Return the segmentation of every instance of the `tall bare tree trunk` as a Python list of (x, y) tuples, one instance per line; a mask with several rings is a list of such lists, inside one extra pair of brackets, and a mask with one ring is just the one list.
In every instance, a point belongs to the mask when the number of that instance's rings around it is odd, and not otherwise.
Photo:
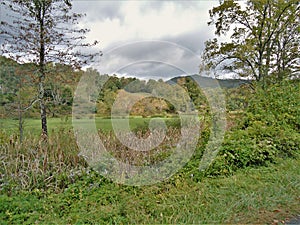
[(20, 94), (19, 92), (18, 101), (19, 101), (18, 104), (18, 112), (19, 128), (19, 135), (20, 143), (22, 143), (23, 139), (23, 129), (24, 131), (23, 124), (24, 124), (23, 115), (21, 104)]
[(39, 84), (40, 100), (40, 114), (41, 118), (42, 132), (43, 137), (47, 137), (48, 135), (47, 122), (47, 118), (46, 107), (44, 97), (44, 86), (43, 79), (40, 79)]
[(44, 88), (45, 72), (45, 38), (44, 34), (45, 30), (44, 24), (45, 6), (43, 2), (42, 2), (39, 9), (39, 16), (38, 16), (40, 28), (40, 39), (39, 60), (39, 81), (40, 107), (40, 111), (42, 130), (42, 134), (43, 138), (47, 139), (48, 135), (47, 124), (47, 117), (45, 101), (45, 96), (44, 98), (45, 92)]

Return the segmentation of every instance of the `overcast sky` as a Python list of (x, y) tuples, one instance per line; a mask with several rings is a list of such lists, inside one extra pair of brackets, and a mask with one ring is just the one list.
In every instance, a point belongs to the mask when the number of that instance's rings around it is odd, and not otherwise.
[(204, 0), (192, 1), (101, 1), (95, 0), (91, 1), (78, 0), (73, 2), (73, 8), (75, 12), (86, 13), (87, 16), (80, 21), (80, 26), (90, 28), (90, 32), (87, 37), (89, 41), (100, 40), (99, 46), (103, 52), (103, 57), (92, 66), (99, 70), (100, 74), (109, 73), (114, 73), (127, 76), (136, 76), (140, 78), (153, 78), (157, 79), (161, 78), (165, 79), (179, 75), (198, 73), (200, 61), (199, 57), (204, 46), (204, 42), (213, 36), (213, 27), (208, 27), (207, 23), (209, 20), (208, 10), (217, 5), (219, 1)]
[[(199, 73), (200, 55), (203, 50), (205, 41), (213, 37), (214, 27), (208, 27), (209, 15), (208, 10), (219, 4), (219, 0), (203, 0), (193, 1), (189, 0), (179, 1), (124, 1), (117, 1), (111, 0), (107, 1), (97, 0), (73, 0), (73, 11), (79, 13), (85, 13), (87, 17), (81, 18), (79, 27), (91, 29), (87, 36), (87, 40), (91, 42), (98, 40), (100, 49), (104, 53), (102, 57), (90, 66), (97, 69), (102, 74), (117, 74), (121, 76), (134, 76), (141, 78), (167, 79), (175, 76)], [(0, 19), (9, 19), (6, 14), (9, 13), (0, 7)]]

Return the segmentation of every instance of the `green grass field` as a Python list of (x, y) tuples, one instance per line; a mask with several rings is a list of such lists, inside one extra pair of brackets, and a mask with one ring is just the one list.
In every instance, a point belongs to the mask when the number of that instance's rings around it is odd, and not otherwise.
[[(62, 129), (68, 130), (72, 128), (72, 117), (63, 117), (61, 118), (48, 118), (48, 128), (50, 135), (57, 130)], [(38, 135), (41, 131), (41, 123), (40, 119), (35, 119), (29, 118), (31, 119), (25, 119), (24, 127), (24, 131), (25, 135), (33, 134), (34, 135)], [(112, 119), (117, 124), (123, 124), (120, 122), (124, 122), (125, 119), (114, 119), (98, 117), (95, 117), (95, 121), (97, 129), (107, 132), (112, 130)], [(0, 125), (1, 129), (9, 134), (18, 133), (18, 120), (10, 119), (0, 119)], [(131, 130), (135, 128), (147, 125), (152, 118), (134, 117), (130, 117), (129, 121)], [(91, 119), (84, 118), (78, 120), (83, 126), (91, 122)], [(164, 118), (165, 122), (166, 121), (174, 120), (174, 118)]]

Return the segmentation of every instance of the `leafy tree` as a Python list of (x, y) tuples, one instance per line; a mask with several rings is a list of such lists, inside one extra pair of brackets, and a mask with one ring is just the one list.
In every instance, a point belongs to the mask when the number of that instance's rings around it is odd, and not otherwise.
[(21, 71), (18, 69), (16, 69), (14, 74), (17, 75), (16, 78), (18, 83), (17, 84), (17, 88), (16, 97), (15, 95), (14, 101), (9, 104), (6, 104), (6, 108), (8, 106), (7, 112), (8, 111), (10, 112), (12, 116), (16, 116), (13, 114), (17, 113), (18, 122), (19, 138), (21, 144), (23, 140), (24, 128), (24, 124), (25, 120), (24, 119), (24, 115), (28, 109), (30, 109), (32, 105), (33, 107), (34, 101), (34, 100), (30, 102), (30, 99), (34, 99), (35, 96), (32, 96), (32, 93), (34, 93), (33, 88), (29, 86), (28, 87), (29, 79), (28, 81), (29, 76), (24, 76), (24, 71), (25, 70)]
[(116, 91), (108, 90), (110, 89), (105, 89), (104, 92), (103, 102), (105, 103), (106, 108), (106, 112), (108, 115), (111, 111), (113, 105), (117, 96), (117, 92)]
[[(284, 79), (288, 76), (289, 78), (299, 76), (300, 63), (299, 54), (299, 50), (300, 46), (299, 41), (300, 23), (299, 19), (300, 11), (300, 3), (296, 0), (248, 0), (246, 3), (233, 0), (221, 0), (219, 6), (215, 7), (209, 11), (211, 21), (207, 24), (215, 26), (217, 38), (212, 39), (207, 41), (203, 57), (204, 63), (218, 74), (219, 72), (223, 73), (232, 72), (244, 77), (251, 77), (258, 81), (262, 82), (264, 86), (273, 79), (277, 82)], [(230, 39), (226, 38), (221, 41), (222, 35), (231, 34)]]
[(0, 66), (1, 64), (0, 71), (0, 87), (1, 91), (0, 96), (0, 105), (3, 106), (8, 103), (12, 102), (18, 90), (17, 91), (17, 86), (18, 80), (17, 82), (17, 77), (14, 76), (15, 68), (17, 64), (12, 60), (8, 59), (4, 57), (0, 57)]
[(157, 81), (153, 80), (154, 79), (149, 79), (147, 83), (146, 84), (145, 91), (148, 93), (152, 93), (152, 92), (155, 88), (157, 84)]
[(105, 90), (108, 89), (106, 90), (116, 91), (120, 89), (121, 87), (121, 83), (119, 78), (115, 75), (111, 76), (110, 76), (108, 80), (107, 80), (103, 86), (104, 91)]
[(146, 90), (146, 82), (143, 80), (139, 80), (137, 79), (133, 81), (128, 84), (125, 88), (125, 90), (132, 93), (145, 92)]
[(9, 116), (18, 119), (19, 137), (21, 143), (23, 138), (24, 124), (24, 115), (28, 109), (29, 109), (34, 105), (35, 101), (35, 91), (31, 84), (34, 83), (30, 73), (32, 69), (32, 64), (26, 64), (20, 65), (16, 62), (10, 59), (4, 57), (0, 57), (0, 65), (1, 63), (0, 72), (0, 81), (1, 85), (0, 87), (1, 91), (0, 96), (0, 106), (4, 117), (5, 116)]
[(39, 93), (38, 98), (40, 105), (42, 129), (42, 133), (45, 138), (48, 136), (47, 125), (47, 117), (45, 101), (45, 78), (48, 73), (46, 65), (50, 62), (57, 62), (65, 64), (69, 64), (76, 68), (92, 59), (96, 54), (88, 53), (84, 54), (78, 50), (84, 47), (89, 47), (97, 44), (97, 40), (93, 44), (83, 43), (87, 29), (80, 29), (75, 26), (80, 18), (85, 15), (70, 12), (73, 6), (69, 0), (6, 0), (1, 2), (2, 6), (6, 7), (10, 12), (10, 20), (13, 22), (5, 21), (1, 21), (1, 34), (5, 40), (1, 47), (0, 51), (1, 55), (5, 55), (20, 62), (31, 62), (37, 66), (37, 70), (32, 72), (37, 76)]
[(55, 83), (50, 83), (48, 82), (45, 87), (45, 95), (47, 98), (47, 103), (48, 101), (47, 107), (48, 111), (52, 113), (53, 117), (57, 114), (63, 114), (63, 113), (67, 114), (71, 114), (71, 110), (73, 99), (73, 94), (72, 89), (67, 85), (63, 86)]
[(177, 80), (177, 84), (181, 86), (186, 89), (194, 105), (197, 109), (198, 110), (206, 110), (207, 106), (207, 103), (205, 95), (202, 92), (195, 80), (194, 80), (190, 77), (183, 77)]

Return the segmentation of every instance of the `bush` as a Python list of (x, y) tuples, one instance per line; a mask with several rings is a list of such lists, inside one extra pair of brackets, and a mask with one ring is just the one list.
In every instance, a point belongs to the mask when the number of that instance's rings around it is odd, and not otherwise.
[(278, 153), (276, 149), (272, 139), (263, 139), (251, 137), (248, 131), (242, 130), (236, 130), (235, 132), (228, 133), (222, 146), (217, 157), (207, 172), (207, 175), (229, 175), (238, 169), (253, 166), (263, 166), (276, 161), (276, 158)]
[(251, 123), (258, 121), (264, 122), (267, 126), (279, 126), (283, 128), (289, 127), (294, 130), (299, 132), (300, 128), (300, 88), (299, 90), (300, 84), (298, 79), (294, 81), (287, 81), (277, 84), (273, 85), (266, 89), (257, 89), (257, 93), (250, 100), (248, 110), (247, 108), (248, 116), (245, 122), (245, 126), (251, 126)]
[(210, 176), (219, 175), (228, 175), (240, 168), (245, 168), (251, 166), (256, 166), (267, 165), (276, 162), (277, 158), (294, 157), (299, 156), (300, 137), (299, 130), (300, 118), (299, 120), (300, 110), (299, 81), (285, 82), (271, 86), (266, 90), (257, 89), (257, 93), (249, 100), (249, 106), (246, 111), (246, 115), (238, 126), (227, 134), (217, 157), (205, 174)]

